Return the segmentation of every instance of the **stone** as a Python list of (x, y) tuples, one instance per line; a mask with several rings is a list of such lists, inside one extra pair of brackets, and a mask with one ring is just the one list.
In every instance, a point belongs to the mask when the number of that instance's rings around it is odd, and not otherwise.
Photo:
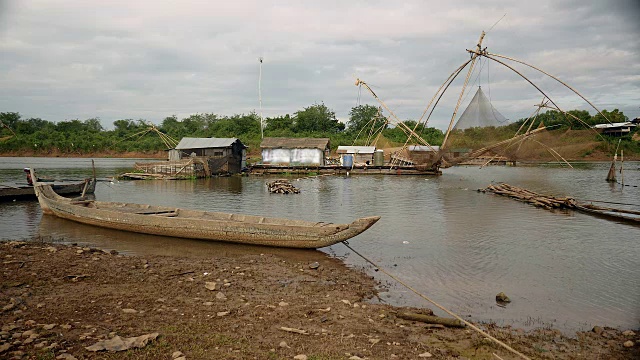
[(306, 360), (308, 359), (307, 355), (301, 354), (294, 356), (293, 360)]
[(65, 325), (61, 325), (60, 327), (65, 330), (70, 330), (72, 327), (72, 325), (68, 324), (63, 324)]
[(602, 327), (598, 326), (594, 326), (592, 330), (592, 332), (593, 332), (598, 335), (601, 335), (604, 329)]
[(223, 312), (217, 312), (216, 315), (218, 317), (222, 317), (227, 315), (231, 312), (230, 311), (227, 311)]
[(25, 325), (31, 327), (35, 325), (36, 323), (36, 321), (32, 320), (27, 320), (26, 322), (25, 320)]
[(510, 303), (511, 301), (509, 297), (503, 292), (501, 292), (496, 295), (496, 301), (499, 302), (506, 303)]
[(221, 292), (217, 292), (219, 293), (216, 293), (216, 299), (221, 300), (226, 300), (227, 298), (225, 294)]
[(314, 270), (319, 268), (320, 264), (318, 262), (314, 262), (309, 265), (310, 270), (311, 269), (315, 269)]
[(86, 350), (94, 352), (105, 350), (108, 351), (123, 351), (127, 350), (131, 348), (141, 348), (145, 347), (148, 343), (155, 340), (159, 335), (159, 333), (151, 333), (136, 337), (126, 338), (122, 338), (119, 336), (115, 336), (114, 338), (107, 340), (103, 340), (85, 348)]
[(215, 282), (206, 282), (205, 284), (205, 288), (212, 291), (215, 291), (217, 287), (217, 283)]
[(122, 309), (122, 312), (125, 313), (134, 314), (138, 312), (137, 310), (129, 308), (125, 309)]
[(288, 345), (285, 341), (281, 341), (279, 344), (279, 347), (284, 348), (290, 348), (290, 346), (288, 346)]
[(183, 353), (179, 351), (176, 351), (172, 353), (172, 359), (177, 359), (175, 358), (183, 357), (184, 355)]
[(186, 356), (182, 356), (180, 357), (173, 359), (175, 360), (186, 360)]
[(629, 340), (623, 343), (623, 347), (630, 348), (634, 346), (634, 342), (630, 340)]
[(282, 301), (278, 304), (280, 307), (284, 307), (290, 305), (286, 302)]
[(6, 343), (1, 345), (0, 346), (0, 354), (4, 353), (12, 347), (12, 344), (8, 343)]
[(66, 353), (62, 353), (55, 358), (58, 360), (77, 360), (77, 358), (70, 354)]
[(630, 330), (627, 330), (623, 332), (622, 335), (627, 336), (634, 336), (636, 335), (634, 331)]
[(427, 352), (423, 353), (422, 353), (418, 355), (418, 357), (425, 358), (429, 358), (433, 356), (431, 353)]
[(23, 332), (21, 336), (24, 338), (27, 338), (34, 334), (35, 334), (37, 333), (33, 330), (29, 330), (24, 332)]
[(55, 323), (53, 324), (47, 324), (43, 326), (44, 331), (45, 330), (49, 330), (53, 329), (56, 325)]

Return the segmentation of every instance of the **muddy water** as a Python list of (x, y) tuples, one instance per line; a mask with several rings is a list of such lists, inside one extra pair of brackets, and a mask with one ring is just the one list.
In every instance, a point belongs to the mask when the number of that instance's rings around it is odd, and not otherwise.
[[(640, 327), (640, 227), (567, 211), (550, 212), (508, 199), (476, 192), (478, 188), (500, 181), (544, 193), (640, 205), (640, 188), (611, 185), (604, 181), (609, 164), (576, 164), (574, 170), (555, 166), (468, 168), (445, 169), (442, 177), (325, 177), (294, 182), (303, 191), (298, 195), (274, 195), (267, 192), (264, 177), (237, 177), (182, 181), (141, 181), (99, 182), (96, 192), (98, 200), (134, 202), (322, 221), (347, 222), (362, 216), (381, 215), (382, 219), (368, 231), (350, 241), (351, 246), (438, 302), (471, 319), (528, 328), (550, 326), (567, 331), (587, 329), (596, 324), (626, 329)], [(250, 252), (275, 252), (298, 260), (313, 259), (315, 252), (243, 246), (134, 234), (91, 227), (42, 215), (36, 202), (0, 203), (0, 239), (28, 239), (41, 238), (86, 244), (128, 253), (203, 256), (214, 253), (235, 256)], [(28, 164), (53, 177), (81, 178), (90, 174), (90, 160), (84, 159), (0, 158), (0, 183), (22, 178), (21, 168)], [(431, 306), (390, 281), (340, 243), (321, 251), (344, 259), (350, 265), (364, 268), (387, 285), (390, 291), (381, 293), (380, 301), (400, 305)], [(98, 177), (106, 177), (129, 170), (134, 159), (97, 159)], [(640, 186), (640, 163), (625, 163), (625, 183)], [(502, 290), (514, 301), (504, 308), (496, 305), (494, 297)]]

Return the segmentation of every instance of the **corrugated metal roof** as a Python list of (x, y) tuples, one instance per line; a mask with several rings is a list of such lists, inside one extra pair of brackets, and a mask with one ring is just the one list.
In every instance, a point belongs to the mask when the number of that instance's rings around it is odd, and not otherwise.
[(372, 146), (338, 146), (337, 153), (358, 154), (365, 154), (374, 153), (376, 149), (376, 147)]
[(408, 147), (409, 152), (410, 151), (439, 151), (440, 147), (438, 146), (432, 145), (430, 149), (428, 146), (412, 145)]
[(197, 138), (183, 137), (179, 143), (176, 147), (176, 149), (190, 149), (213, 148), (223, 148), (230, 147), (234, 142), (239, 140), (236, 138)]
[(261, 144), (261, 148), (315, 148), (319, 149), (324, 150), (329, 147), (329, 138), (294, 138), (272, 137), (267, 137), (269, 138), (264, 138)]
[(613, 123), (597, 124), (592, 127), (601, 129), (603, 128), (606, 129), (610, 128), (627, 127), (635, 127), (636, 125), (631, 122), (620, 122), (616, 123)]

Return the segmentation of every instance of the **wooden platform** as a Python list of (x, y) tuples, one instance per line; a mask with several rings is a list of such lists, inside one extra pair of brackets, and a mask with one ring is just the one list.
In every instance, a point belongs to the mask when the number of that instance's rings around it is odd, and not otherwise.
[(261, 164), (256, 164), (251, 167), (250, 173), (255, 175), (272, 174), (307, 174), (311, 173), (320, 174), (336, 174), (367, 175), (410, 175), (433, 176), (442, 175), (441, 171), (437, 171), (420, 169), (414, 166), (394, 166), (392, 167), (388, 165), (384, 166), (355, 166), (352, 168), (347, 168), (335, 165), (321, 166), (284, 166)]

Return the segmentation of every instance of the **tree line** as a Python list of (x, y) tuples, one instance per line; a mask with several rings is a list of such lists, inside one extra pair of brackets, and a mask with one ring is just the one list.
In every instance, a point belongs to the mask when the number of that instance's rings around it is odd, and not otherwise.
[[(164, 118), (158, 126), (144, 120), (122, 119), (114, 121), (112, 130), (105, 129), (98, 118), (54, 122), (38, 118), (24, 118), (17, 112), (0, 112), (0, 153), (70, 154), (137, 152), (155, 152), (168, 149), (162, 139), (149, 130), (153, 127), (178, 141), (183, 137), (236, 137), (255, 151), (259, 149), (261, 138), (260, 117), (255, 113), (223, 116), (211, 113), (194, 114), (180, 120), (175, 115)], [(316, 103), (290, 114), (264, 118), (264, 137), (329, 137), (333, 149), (340, 145), (366, 145), (375, 139), (380, 131), (387, 145), (403, 145), (408, 135), (398, 126), (389, 125), (378, 107), (368, 104), (352, 107), (347, 123), (339, 121), (334, 111), (322, 103)], [(592, 115), (582, 110), (573, 110), (569, 112), (574, 117), (568, 117), (557, 111), (550, 110), (537, 116), (533, 128), (542, 123), (555, 129), (582, 128), (607, 121), (600, 114)], [(444, 137), (443, 131), (406, 119), (405, 124), (432, 145), (440, 145)], [(505, 137), (512, 136), (526, 119), (521, 119), (498, 129), (487, 130)], [(627, 117), (617, 109), (610, 112), (602, 111), (613, 122), (628, 121)], [(461, 136), (480, 138), (486, 135), (483, 129), (472, 128), (461, 132)]]

